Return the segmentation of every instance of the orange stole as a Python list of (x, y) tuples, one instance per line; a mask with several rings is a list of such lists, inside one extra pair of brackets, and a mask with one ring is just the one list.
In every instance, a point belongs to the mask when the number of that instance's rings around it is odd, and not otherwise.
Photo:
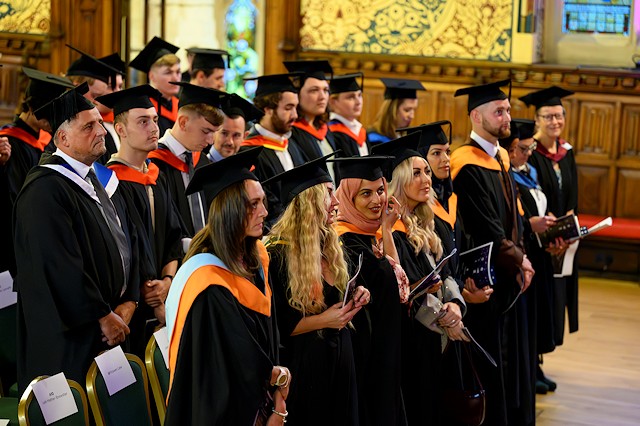
[(346, 134), (357, 142), (358, 146), (362, 147), (366, 141), (366, 130), (362, 126), (358, 135), (354, 134), (349, 127), (340, 122), (336, 122), (338, 123), (333, 123), (329, 125), (329, 129), (333, 132), (342, 133)]
[(372, 233), (364, 231), (352, 224), (344, 221), (340, 221), (334, 224), (334, 228), (340, 237), (341, 236), (346, 233), (353, 233), (357, 234), (366, 235), (377, 236), (378, 232)]
[(298, 119), (300, 120), (293, 122), (293, 126), (305, 131), (310, 134), (315, 138), (320, 141), (324, 140), (327, 134), (328, 126), (324, 123), (318, 130), (314, 126), (303, 119)]
[[(454, 151), (451, 157), (451, 176), (453, 180), (465, 165), (475, 165), (483, 168), (500, 172), (501, 170), (500, 165), (496, 159), (492, 157), (480, 148), (470, 145), (463, 145)], [(508, 153), (504, 148), (499, 147), (499, 153), (507, 172), (510, 168), (510, 161)]]
[(9, 136), (14, 137), (21, 140), (31, 146), (43, 152), (45, 148), (49, 143), (53, 137), (49, 133), (43, 130), (39, 130), (39, 138), (37, 139), (32, 135), (26, 131), (20, 128), (16, 127), (9, 125), (0, 131), (0, 136)]
[[(171, 99), (172, 104), (171, 111), (166, 108), (161, 108), (160, 115), (174, 122), (177, 120), (179, 106), (179, 99), (173, 95)], [(158, 103), (156, 99), (150, 97), (150, 100), (157, 112), (158, 110)]]
[(103, 122), (109, 123), (113, 123), (114, 121), (114, 115), (113, 111), (108, 112), (110, 113), (102, 114), (101, 112), (101, 116), (103, 120)]
[[(153, 158), (158, 159), (168, 164), (172, 167), (184, 173), (189, 173), (188, 165), (182, 160), (171, 152), (169, 149), (160, 148), (152, 151), (148, 154), (148, 158)], [(200, 157), (201, 153), (199, 152), (192, 153), (192, 157), (194, 164), (194, 168), (198, 164)]]
[[(197, 296), (212, 285), (218, 285), (227, 288), (242, 306), (267, 316), (271, 316), (271, 289), (268, 282), (268, 272), (269, 256), (262, 242), (257, 242), (260, 259), (264, 273), (265, 295), (249, 281), (222, 268), (211, 265), (200, 267), (189, 277), (181, 295), (172, 335), (170, 336), (169, 357), (170, 382), (169, 387), (170, 392), (174, 376), (181, 335), (190, 309)], [(207, 342), (213, 344), (215, 342)]]
[(108, 168), (114, 171), (117, 177), (121, 181), (128, 181), (138, 183), (144, 185), (155, 185), (159, 174), (159, 169), (155, 164), (151, 163), (148, 164), (148, 172), (144, 173), (120, 163), (109, 164)]
[(282, 141), (269, 138), (265, 136), (261, 135), (257, 135), (247, 139), (242, 142), (241, 146), (262, 146), (268, 149), (279, 151), (283, 151), (287, 149), (288, 143), (288, 139), (282, 140)]
[(451, 227), (451, 229), (454, 229), (456, 221), (457, 205), (457, 195), (453, 192), (448, 200), (449, 212), (447, 212), (438, 200), (435, 200), (435, 205), (431, 206), (434, 213), (438, 217), (448, 223)]

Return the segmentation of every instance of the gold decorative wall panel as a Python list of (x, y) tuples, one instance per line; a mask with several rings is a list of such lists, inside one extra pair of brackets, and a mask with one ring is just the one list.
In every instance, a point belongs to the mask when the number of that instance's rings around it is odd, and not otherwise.
[(5, 32), (25, 34), (45, 34), (49, 33), (51, 18), (51, 0), (13, 0), (0, 2), (0, 32)]
[(347, 1), (301, 0), (300, 9), (302, 24), (300, 31), (301, 45), (304, 50), (318, 50), (357, 53), (420, 56), (507, 61), (511, 60), (512, 0), (355, 0)]

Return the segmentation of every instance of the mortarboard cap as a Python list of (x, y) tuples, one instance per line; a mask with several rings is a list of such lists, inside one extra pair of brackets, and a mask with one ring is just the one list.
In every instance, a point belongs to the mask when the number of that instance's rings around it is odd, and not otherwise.
[(204, 192), (208, 204), (225, 189), (234, 184), (248, 179), (257, 181), (259, 180), (251, 171), (259, 155), (262, 151), (264, 147), (253, 147), (242, 151), (218, 161), (196, 169), (194, 174), (185, 191), (186, 196), (200, 191)]
[(510, 132), (509, 136), (502, 138), (498, 139), (499, 145), (507, 150), (509, 150), (514, 140), (520, 138), (518, 128), (515, 121), (513, 119), (510, 123)]
[(332, 182), (326, 163), (326, 159), (336, 154), (335, 152), (313, 160), (265, 180), (263, 184), (268, 184), (276, 182), (280, 182), (280, 200), (285, 207), (300, 193), (309, 188), (321, 183)]
[(72, 63), (69, 67), (66, 73), (67, 76), (80, 76), (89, 77), (100, 80), (114, 88), (116, 84), (115, 77), (118, 74), (123, 74), (120, 70), (87, 53), (68, 44), (64, 44), (69, 48), (81, 54), (81, 57)]
[[(330, 82), (330, 92), (333, 94), (358, 91), (363, 89), (363, 84), (364, 74), (360, 72), (357, 73), (347, 74), (346, 75), (334, 76)], [(358, 85), (358, 78), (361, 81)]]
[[(492, 101), (509, 99), (511, 92), (511, 79), (507, 79), (482, 85), (468, 87), (459, 89), (455, 92), (454, 97), (468, 95), (468, 112), (470, 113), (474, 109), (484, 104)], [(509, 95), (505, 94), (500, 88), (509, 85)]]
[(113, 109), (114, 116), (116, 116), (131, 109), (138, 108), (150, 108), (154, 106), (149, 98), (153, 98), (158, 101), (161, 96), (160, 92), (148, 84), (145, 84), (115, 92), (105, 95), (97, 97), (96, 100), (107, 107)]
[(100, 61), (118, 70), (122, 75), (126, 74), (126, 65), (117, 52), (111, 54), (97, 59)]
[(257, 120), (262, 117), (263, 113), (250, 102), (235, 94), (230, 94), (223, 100), (221, 109), (222, 109), (226, 116), (239, 116), (244, 117), (245, 123)]
[(510, 123), (510, 129), (511, 133), (509, 137), (499, 139), (499, 144), (504, 148), (508, 150), (510, 147), (514, 139), (524, 140), (533, 138), (535, 131), (535, 121), (528, 119), (513, 119)]
[(287, 74), (277, 74), (260, 76), (258, 77), (244, 78), (245, 81), (252, 80), (257, 80), (257, 86), (255, 94), (255, 97), (265, 96), (273, 93), (288, 92), (298, 93), (298, 89), (294, 85), (291, 78), (300, 77), (302, 73), (289, 73)]
[(95, 108), (93, 104), (84, 97), (84, 94), (88, 92), (88, 83), (86, 82), (66, 92), (55, 98), (45, 105), (33, 112), (37, 119), (47, 119), (52, 129), (52, 134), (56, 134), (55, 133), (61, 124), (83, 111)]
[(389, 169), (385, 166), (394, 158), (389, 156), (376, 156), (371, 155), (367, 156), (362, 156), (344, 157), (327, 160), (329, 162), (335, 162), (336, 171), (341, 179), (350, 178), (358, 178), (370, 181), (374, 181), (379, 179), (384, 176), (387, 177), (383, 172)]
[(25, 67), (23, 67), (23, 71), (30, 80), (25, 92), (25, 97), (32, 111), (37, 109), (64, 93), (67, 89), (71, 89), (75, 87), (69, 79), (45, 72)]
[(528, 106), (535, 105), (536, 110), (546, 106), (551, 106), (562, 105), (561, 98), (569, 96), (575, 93), (557, 86), (553, 86), (548, 88), (533, 92), (519, 98), (522, 101)]
[(327, 75), (333, 76), (333, 70), (328, 60), (293, 60), (291, 61), (283, 61), (284, 65), (289, 72), (299, 72), (303, 74), (303, 79), (310, 77), (322, 80), (331, 80), (327, 78)]
[[(408, 134), (415, 132), (421, 132), (420, 141), (418, 147), (418, 151), (425, 157), (431, 145), (444, 145), (450, 143), (451, 137), (452, 125), (450, 121), (446, 120), (442, 120), (418, 126), (396, 129), (396, 132)], [(444, 125), (448, 125), (449, 130), (449, 134), (448, 138), (442, 127)]]
[(214, 89), (195, 85), (185, 82), (169, 82), (172, 84), (180, 86), (182, 89), (179, 96), (179, 108), (192, 104), (204, 104), (219, 108), (221, 108), (223, 99), (227, 96), (227, 93)]
[(225, 62), (223, 56), (229, 57), (229, 53), (223, 50), (196, 48), (192, 48), (187, 52), (195, 55), (194, 56), (191, 67), (193, 75), (198, 70), (212, 70), (217, 68), (222, 69), (226, 68)]
[(426, 90), (422, 84), (419, 81), (410, 79), (384, 78), (380, 78), (386, 88), (384, 94), (384, 99), (416, 99), (418, 90), (422, 91)]
[(390, 176), (395, 168), (406, 159), (413, 157), (423, 157), (418, 150), (421, 136), (421, 132), (415, 132), (394, 140), (384, 143), (376, 145), (372, 148), (372, 154), (378, 156), (382, 155), (395, 157), (391, 161), (389, 173), (386, 175)]
[(149, 72), (154, 63), (162, 57), (168, 54), (175, 54), (180, 48), (156, 36), (155, 36), (130, 63), (129, 66), (140, 71), (147, 73)]

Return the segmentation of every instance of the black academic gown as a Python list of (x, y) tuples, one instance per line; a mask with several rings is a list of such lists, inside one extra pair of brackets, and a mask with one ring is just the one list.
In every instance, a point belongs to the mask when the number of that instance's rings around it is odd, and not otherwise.
[[(121, 295), (125, 277), (118, 248), (97, 203), (77, 185), (61, 174), (46, 167), (37, 167), (30, 172), (17, 199), (15, 209), (15, 247), (18, 275), (14, 284), (18, 295), (18, 382), (21, 393), (35, 376), (54, 375), (63, 370), (67, 378), (83, 383), (93, 358), (108, 347), (102, 340), (102, 334), (98, 320), (126, 301), (137, 301), (138, 285), (130, 278), (126, 291)], [(64, 164), (64, 160), (57, 156), (42, 160), (46, 164)], [(123, 204), (111, 197), (122, 221), (126, 220), (121, 209)]]
[[(183, 257), (182, 244), (182, 238), (186, 236), (184, 225), (171, 198), (166, 181), (163, 176), (158, 176), (156, 184), (150, 186), (153, 192), (154, 206), (154, 216), (155, 228), (152, 224), (151, 208), (146, 186), (141, 183), (124, 180), (120, 180), (116, 191), (124, 201), (129, 219), (132, 223), (135, 234), (133, 252), (138, 268), (141, 286), (149, 280), (162, 279), (162, 268), (171, 261), (179, 260)], [(154, 319), (153, 309), (141, 299), (139, 305), (135, 312), (130, 324), (129, 347), (130, 352), (143, 357), (147, 342), (157, 321), (147, 326), (148, 321)], [(123, 164), (112, 160), (108, 165)]]
[[(577, 215), (578, 199), (578, 183), (577, 168), (573, 149), (569, 149), (563, 159), (558, 162), (561, 174), (562, 184), (561, 188), (554, 167), (554, 162), (539, 152), (535, 150), (529, 161), (538, 171), (538, 180), (547, 198), (548, 204), (548, 211), (552, 213), (557, 217), (561, 217), (572, 209)], [(565, 311), (568, 318), (569, 332), (572, 333), (578, 331), (579, 324), (578, 317), (578, 280), (577, 255), (574, 262), (573, 272), (571, 276), (556, 279), (554, 300), (555, 304), (555, 342), (558, 346), (563, 344), (565, 325)], [(567, 143), (563, 139), (557, 143)]]
[(100, 164), (105, 165), (110, 161), (112, 155), (118, 152), (116, 144), (112, 135), (108, 130), (105, 136), (105, 144), (106, 152), (96, 161)]
[[(307, 162), (321, 157), (324, 155), (321, 150), (319, 144), (320, 141), (314, 136), (308, 132), (298, 127), (292, 127), (291, 136), (288, 141), (298, 146), (304, 157), (305, 162)], [(328, 128), (325, 138), (333, 151), (337, 150), (333, 133)]]
[[(261, 182), (284, 172), (285, 170), (275, 151), (271, 149), (265, 148), (258, 157), (255, 164), (255, 169), (253, 172)], [(284, 207), (280, 199), (280, 182), (268, 184), (263, 187), (267, 200), (268, 215), (265, 220), (265, 233), (273, 225), (284, 211)], [(296, 144), (289, 143), (287, 149), (292, 159), (294, 167), (304, 164), (306, 161), (302, 152)], [(247, 138), (248, 140), (259, 135), (253, 126)], [(242, 151), (252, 148), (252, 146), (243, 146), (239, 149)]]
[(384, 426), (407, 425), (401, 389), (401, 322), (402, 308), (395, 274), (387, 258), (377, 258), (371, 247), (376, 237), (350, 232), (341, 235), (344, 251), (348, 259), (351, 274), (355, 273), (360, 253), (363, 253), (363, 263), (356, 283), (368, 289), (371, 294), (371, 302), (353, 318), (353, 342), (358, 383), (358, 400), (360, 416), (360, 425), (377, 425)]
[[(151, 158), (151, 160), (160, 170), (160, 174), (166, 182), (171, 198), (175, 204), (178, 212), (187, 232), (187, 237), (194, 237), (195, 231), (191, 215), (191, 211), (187, 195), (185, 193), (185, 187), (181, 171), (170, 164), (158, 158)], [(205, 154), (200, 155), (199, 162), (195, 165), (196, 169), (210, 163)], [(208, 216), (208, 205), (203, 205), (205, 224)], [(165, 146), (160, 144), (158, 149), (169, 149)], [(206, 204), (206, 200), (202, 198), (202, 203)]]
[[(465, 320), (465, 324), (479, 343), (498, 363), (497, 369), (483, 359), (475, 364), (487, 396), (487, 415), (485, 423), (497, 426), (511, 424), (529, 424), (531, 419), (515, 419), (522, 411), (516, 412), (521, 406), (521, 396), (518, 391), (521, 363), (516, 362), (519, 347), (526, 341), (526, 326), (522, 323), (521, 304), (517, 303), (507, 310), (518, 296), (520, 289), (516, 279), (523, 253), (520, 243), (522, 232), (522, 222), (519, 215), (510, 208), (516, 205), (515, 186), (509, 174), (505, 174), (511, 188), (510, 201), (505, 198), (502, 181), (502, 173), (469, 163), (463, 167), (453, 179), (454, 191), (458, 196), (458, 208), (468, 234), (474, 247), (490, 242), (494, 243), (491, 262), (495, 271), (494, 292), (488, 302), (480, 304), (469, 304)], [(471, 141), (471, 145), (480, 148), (475, 142)], [(515, 226), (515, 243), (512, 230)]]
[(163, 109), (166, 113), (168, 111), (173, 113), (174, 104), (173, 103), (173, 97), (167, 100), (163, 95), (160, 99), (161, 105), (161, 109), (158, 118), (159, 135), (165, 135), (166, 130), (170, 129), (175, 125), (175, 121), (169, 118), (164, 114), (162, 112)]
[[(358, 401), (356, 376), (350, 327), (339, 330), (333, 329), (324, 329), (292, 336), (290, 335), (303, 317), (301, 313), (290, 306), (287, 300), (286, 290), (288, 286), (287, 265), (282, 243), (267, 247), (270, 255), (269, 274), (274, 293), (281, 346), (280, 356), (282, 365), (287, 366), (292, 373), (293, 378), (287, 403), (287, 409), (290, 414), (286, 424), (294, 426), (302, 425), (309, 426), (343, 425), (348, 426), (358, 425)], [(336, 288), (325, 283), (324, 288), (325, 304), (330, 306), (341, 301), (341, 295)]]
[(228, 289), (220, 285), (211, 285), (198, 295), (190, 309), (181, 335), (174, 376), (167, 407), (165, 426), (201, 425), (222, 426), (230, 425), (253, 426), (257, 410), (264, 401), (273, 366), (279, 364), (277, 328), (274, 313), (269, 317), (243, 306)]
[[(331, 131), (333, 136), (336, 149), (340, 149), (342, 152), (338, 154), (341, 157), (347, 157), (360, 156), (359, 146), (357, 141), (350, 135), (344, 132), (336, 131)], [(365, 142), (370, 153), (371, 148), (367, 139)], [(338, 120), (333, 120), (329, 123), (342, 123)]]

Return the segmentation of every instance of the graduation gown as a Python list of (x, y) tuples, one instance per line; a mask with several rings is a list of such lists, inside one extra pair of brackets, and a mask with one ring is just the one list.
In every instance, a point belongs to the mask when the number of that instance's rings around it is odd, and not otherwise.
[[(570, 209), (577, 213), (578, 201), (578, 179), (574, 151), (566, 140), (558, 139), (557, 144), (567, 149), (566, 155), (557, 163), (560, 169), (562, 184), (561, 188), (554, 167), (554, 161), (544, 156), (539, 150), (535, 151), (528, 161), (538, 170), (538, 181), (548, 199), (548, 211), (559, 217), (565, 215)], [(568, 318), (569, 333), (577, 332), (579, 327), (578, 316), (578, 273), (576, 256), (572, 275), (556, 279), (554, 300), (555, 304), (555, 344), (559, 345), (563, 344), (565, 325), (565, 311)]]
[[(351, 336), (351, 331), (348, 326), (340, 330), (334, 329), (323, 329), (292, 336), (290, 335), (303, 317), (301, 313), (290, 306), (287, 299), (288, 280), (287, 275), (287, 262), (284, 252), (284, 245), (276, 243), (268, 247), (270, 257), (269, 274), (274, 291), (281, 345), (281, 362), (290, 369), (294, 376), (287, 401), (287, 408), (289, 415), (286, 424), (311, 426), (338, 425), (350, 426), (358, 425), (358, 399), (355, 366)], [(335, 287), (324, 283), (325, 305), (330, 306), (339, 302), (343, 297)]]
[(358, 264), (358, 257), (362, 252), (363, 258), (362, 266), (356, 282), (369, 290), (371, 294), (371, 303), (365, 306), (352, 320), (354, 326), (353, 341), (358, 387), (358, 401), (360, 416), (360, 425), (378, 425), (383, 426), (406, 425), (406, 417), (401, 389), (401, 320), (402, 310), (396, 277), (391, 265), (385, 257), (379, 258), (374, 254), (372, 246), (375, 242), (375, 236), (369, 235), (351, 225), (343, 223), (337, 223), (337, 230), (341, 237), (344, 252), (348, 259), (351, 276)]
[(357, 136), (350, 129), (337, 119), (335, 119), (330, 121), (329, 125), (329, 129), (333, 135), (336, 149), (340, 149), (342, 152), (338, 155), (341, 157), (345, 157), (360, 156), (359, 146), (366, 145), (369, 153), (370, 151), (370, 146), (367, 139), (366, 131), (363, 126)]
[(15, 261), (13, 251), (12, 218), (13, 206), (29, 171), (38, 164), (41, 155), (47, 145), (51, 143), (51, 135), (43, 130), (36, 132), (22, 120), (16, 116), (13, 122), (0, 128), (0, 136), (7, 137), (11, 146), (11, 156), (5, 165), (0, 167), (0, 218), (2, 218), (0, 225), (0, 271), (10, 270), (15, 276)]
[(171, 129), (177, 120), (179, 99), (174, 95), (170, 99), (166, 99), (163, 95), (160, 100), (160, 109), (158, 106), (156, 99), (150, 98), (151, 102), (158, 112), (158, 120), (159, 134), (164, 135), (167, 129)]
[[(521, 247), (522, 223), (516, 208), (517, 204), (515, 186), (508, 173), (503, 173), (497, 160), (491, 157), (473, 141), (452, 152), (451, 173), (455, 192), (458, 196), (458, 209), (474, 247), (494, 241), (491, 263), (497, 275), (493, 293), (489, 301), (481, 304), (469, 304), (465, 324), (476, 339), (498, 364), (497, 369), (483, 359), (475, 365), (487, 395), (487, 411), (486, 424), (497, 425), (508, 425), (514, 409), (520, 406), (520, 395), (517, 391), (520, 364), (516, 362), (518, 341), (526, 341), (526, 329), (520, 320), (519, 303), (506, 312), (521, 290), (515, 278), (524, 255)], [(499, 154), (506, 169), (510, 168), (507, 151), (500, 147)], [(512, 424), (527, 424), (519, 421)]]
[[(169, 352), (171, 379), (165, 425), (224, 425), (253, 426), (259, 408), (265, 405), (273, 366), (278, 364), (278, 339), (273, 302), (267, 270), (268, 259), (262, 243), (258, 242), (263, 271), (255, 276), (254, 283), (231, 273), (211, 254), (199, 254), (186, 261), (176, 275), (167, 303), (167, 321), (170, 334), (170, 347)], [(271, 416), (271, 405), (266, 413)], [(183, 289), (178, 291), (183, 283)]]
[(378, 144), (385, 143), (391, 140), (393, 140), (392, 139), (375, 131), (371, 129), (367, 131), (367, 138), (371, 146), (374, 146)]
[[(441, 335), (427, 328), (414, 318), (425, 296), (421, 296), (409, 306), (405, 306), (402, 322), (402, 389), (409, 425), (434, 425), (447, 424), (443, 417), (443, 401), (444, 379)], [(404, 224), (399, 220), (394, 227), (393, 237), (401, 264), (406, 273), (410, 283), (415, 283), (434, 270), (426, 254), (422, 251), (416, 254), (407, 236)], [(444, 283), (441, 290), (433, 295), (437, 297), (444, 303), (456, 300), (462, 306), (461, 310), (464, 314), (464, 303), (458, 293), (454, 296), (453, 292), (458, 288), (457, 284), (450, 285), (451, 281), (447, 280), (448, 274), (443, 268), (441, 276)]]
[(291, 137), (289, 138), (289, 142), (298, 146), (304, 157), (305, 162), (307, 162), (321, 157), (324, 155), (321, 150), (320, 145), (321, 141), (326, 140), (334, 152), (336, 149), (336, 145), (334, 136), (326, 124), (319, 129), (317, 129), (303, 120), (299, 120), (294, 123), (291, 132)]
[[(102, 340), (102, 335), (98, 320), (126, 301), (137, 301), (138, 286), (129, 276), (127, 289), (123, 292), (125, 276), (118, 247), (96, 201), (75, 182), (47, 166), (67, 164), (61, 157), (51, 155), (29, 173), (16, 202), (15, 247), (18, 274), (14, 283), (18, 296), (18, 388), (22, 392), (32, 379), (39, 375), (53, 375), (63, 370), (67, 378), (82, 382), (94, 357), (109, 347)], [(121, 204), (113, 195), (112, 199), (121, 220), (126, 220)]]
[[(187, 172), (188, 168), (184, 161), (176, 156), (163, 144), (159, 144), (158, 149), (150, 153), (149, 158), (158, 168), (162, 177), (166, 182), (169, 192), (171, 198), (175, 204), (187, 232), (188, 237), (193, 237), (195, 233), (188, 197), (185, 193), (186, 189), (182, 175), (182, 171)], [(205, 155), (199, 155), (202, 153), (193, 153), (194, 168), (198, 168), (210, 163)], [(208, 202), (202, 197), (205, 225), (208, 215)]]
[[(271, 140), (260, 135), (253, 126), (247, 138), (243, 143), (240, 149), (242, 151), (255, 146), (263, 146), (265, 147), (256, 160), (254, 173), (259, 180), (263, 181), (286, 171), (285, 170), (275, 151), (286, 149), (291, 156), (294, 167), (304, 164), (306, 161), (303, 153), (296, 144), (288, 143), (284, 147), (277, 147), (270, 144)], [(280, 199), (280, 182), (264, 185), (264, 189), (267, 200), (268, 215), (265, 219), (265, 225), (266, 229), (270, 229), (284, 211), (284, 207)]]
[[(164, 177), (160, 176), (158, 168), (152, 163), (148, 164), (149, 170), (146, 174), (138, 171), (114, 159), (107, 166), (116, 173), (120, 183), (116, 191), (124, 201), (129, 219), (132, 223), (135, 234), (133, 253), (138, 267), (140, 283), (144, 285), (147, 280), (161, 279), (163, 267), (168, 263), (182, 258), (182, 238), (187, 235), (183, 223), (173, 202)], [(145, 332), (147, 320), (154, 319), (153, 308), (141, 301), (131, 321), (129, 339), (131, 352), (142, 357), (150, 334)], [(147, 187), (151, 189), (153, 196), (153, 219)]]

